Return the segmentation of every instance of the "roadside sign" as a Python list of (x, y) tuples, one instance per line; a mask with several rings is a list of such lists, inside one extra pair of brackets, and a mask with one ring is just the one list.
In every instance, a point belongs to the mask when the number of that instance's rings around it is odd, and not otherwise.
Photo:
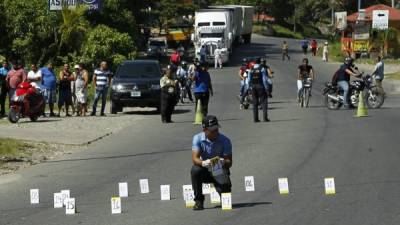
[(353, 51), (356, 52), (368, 52), (369, 46), (369, 41), (367, 40), (355, 40), (353, 44)]
[(347, 25), (347, 12), (345, 11), (343, 12), (336, 12), (335, 15), (335, 28), (339, 30), (343, 30), (346, 29)]
[(89, 10), (100, 10), (101, 8), (101, 0), (48, 0), (48, 7), (50, 11), (58, 11), (62, 10), (63, 6), (64, 5), (68, 6), (70, 9), (74, 9), (78, 4), (82, 4), (88, 7)]
[(374, 29), (378, 29), (383, 30), (388, 29), (389, 25), (389, 11), (387, 10), (373, 10), (373, 17), (372, 28)]

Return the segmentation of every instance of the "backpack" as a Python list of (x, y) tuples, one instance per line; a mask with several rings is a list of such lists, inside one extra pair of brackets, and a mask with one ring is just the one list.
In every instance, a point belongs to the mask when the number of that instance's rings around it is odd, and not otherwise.
[(337, 86), (338, 81), (339, 77), (340, 69), (338, 69), (334, 74), (331, 80), (331, 82), (333, 86)]

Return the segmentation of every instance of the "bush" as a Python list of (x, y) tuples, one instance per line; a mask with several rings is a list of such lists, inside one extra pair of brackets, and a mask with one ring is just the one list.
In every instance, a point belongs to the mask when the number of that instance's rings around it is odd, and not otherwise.
[(116, 67), (123, 61), (130, 58), (134, 55), (136, 50), (132, 38), (126, 33), (121, 33), (116, 30), (109, 27), (105, 25), (98, 25), (88, 33), (85, 41), (82, 48), (82, 57), (81, 61), (85, 62), (86, 64), (97, 65), (101, 61), (105, 61), (109, 62), (111, 67)]

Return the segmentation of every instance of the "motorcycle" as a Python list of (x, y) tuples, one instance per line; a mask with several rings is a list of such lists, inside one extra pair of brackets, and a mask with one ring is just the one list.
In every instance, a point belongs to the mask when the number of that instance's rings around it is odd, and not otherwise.
[(40, 91), (27, 82), (22, 82), (24, 83), (19, 84), (14, 95), (11, 99), (10, 107), (10, 111), (8, 117), (9, 121), (12, 123), (17, 123), (21, 117), (29, 117), (31, 121), (35, 122), (39, 117), (44, 114), (45, 108), (45, 101), (43, 96)]
[(249, 107), (253, 102), (253, 97), (251, 88), (249, 86), (246, 91), (244, 100), (241, 106), (242, 109), (248, 109)]
[[(379, 108), (383, 105), (384, 101), (384, 96), (380, 90), (373, 83), (373, 78), (369, 75), (364, 76), (361, 74), (360, 79), (350, 82), (349, 89), (348, 100), (350, 107), (357, 107), (359, 102), (359, 97), (360, 93), (363, 93), (365, 97), (365, 102), (368, 108), (375, 109)], [(335, 110), (340, 108), (344, 104), (343, 91), (337, 85), (333, 85), (331, 82), (327, 82), (324, 89), (323, 94), (325, 97), (325, 104), (328, 109)]]

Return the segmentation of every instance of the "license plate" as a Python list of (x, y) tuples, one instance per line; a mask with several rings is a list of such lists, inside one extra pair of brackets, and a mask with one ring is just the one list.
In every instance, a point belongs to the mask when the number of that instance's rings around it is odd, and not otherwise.
[(135, 92), (131, 92), (131, 97), (141, 97), (141, 92), (139, 91), (133, 91)]

